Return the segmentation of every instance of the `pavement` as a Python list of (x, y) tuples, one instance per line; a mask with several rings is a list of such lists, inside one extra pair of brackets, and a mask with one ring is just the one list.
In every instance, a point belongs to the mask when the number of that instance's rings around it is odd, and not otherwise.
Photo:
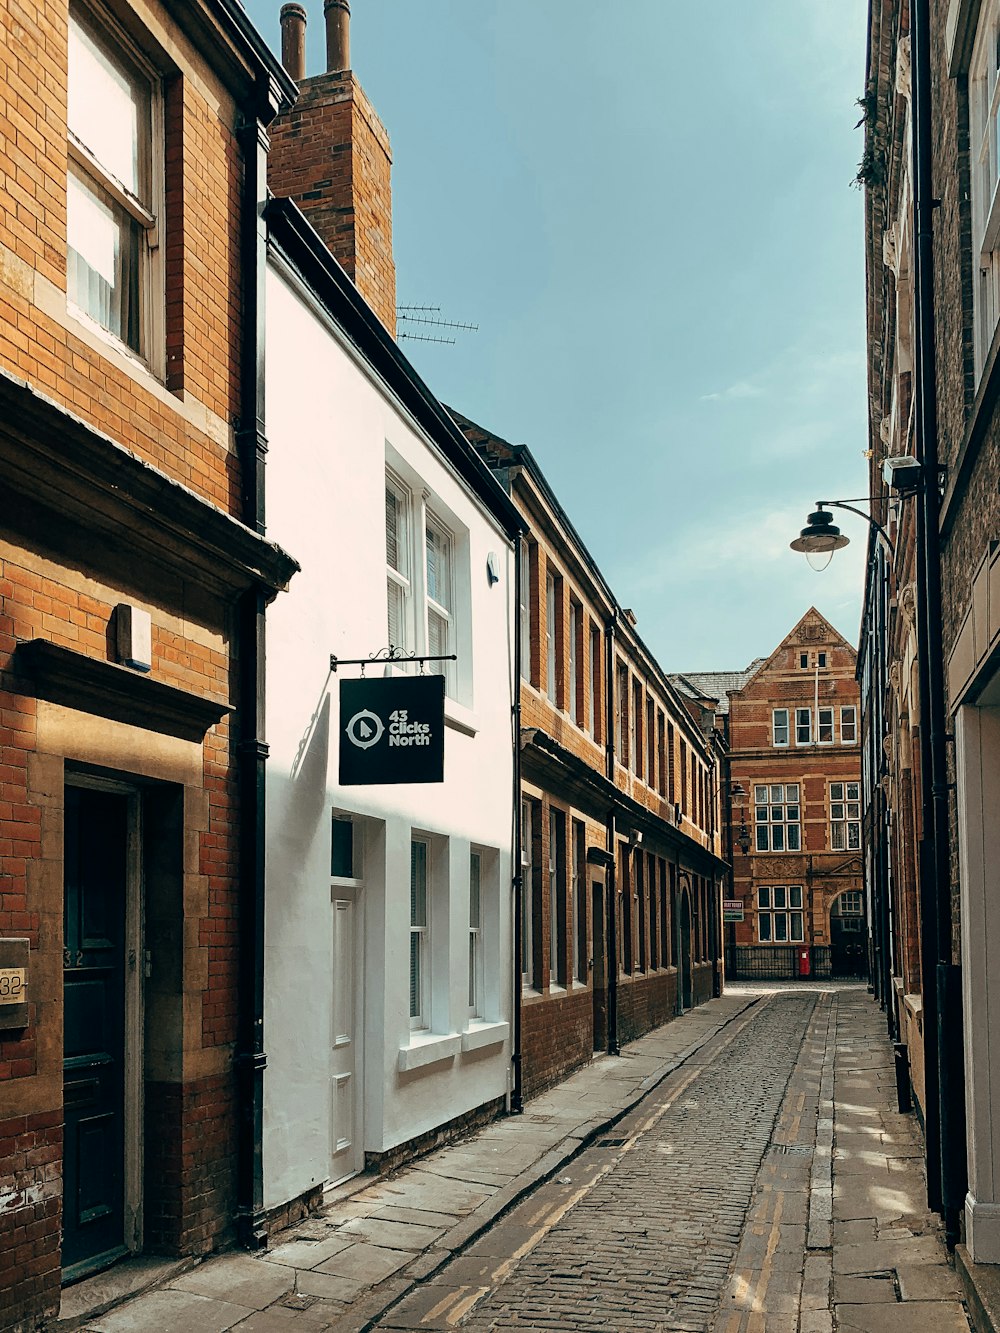
[[(354, 1333), (377, 1328), (531, 1329), (531, 1280), (544, 1287), (549, 1307), (539, 1329), (703, 1329), (718, 1333), (969, 1333), (961, 1284), (949, 1262), (936, 1218), (926, 1212), (919, 1131), (914, 1117), (896, 1111), (893, 1059), (883, 1018), (863, 987), (739, 987), (628, 1045), (620, 1057), (601, 1057), (525, 1108), (382, 1178), (363, 1175), (326, 1193), (322, 1211), (273, 1238), (268, 1252), (216, 1255), (182, 1271), (172, 1264), (153, 1287), (125, 1300), (115, 1299), (105, 1277), (67, 1289), (56, 1328), (105, 1333), (321, 1333)], [(567, 1227), (582, 1227), (588, 1211), (610, 1244), (576, 1245), (625, 1274), (629, 1260), (643, 1263), (649, 1289), (626, 1317), (602, 1305), (608, 1282), (551, 1260), (567, 1251)], [(714, 1107), (742, 1151), (729, 1160), (706, 1113)], [(714, 1135), (714, 1178), (697, 1133)], [(620, 1284), (632, 1294), (643, 1284), (631, 1276)], [(575, 1302), (559, 1306), (559, 1281)], [(589, 1305), (578, 1299), (590, 1282)]]

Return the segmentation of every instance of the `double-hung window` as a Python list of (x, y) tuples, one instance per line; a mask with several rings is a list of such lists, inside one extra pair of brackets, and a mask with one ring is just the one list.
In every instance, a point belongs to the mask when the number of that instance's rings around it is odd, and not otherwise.
[(141, 57), (88, 12), (74, 6), (69, 19), (68, 70), (67, 296), (71, 304), (140, 356), (151, 359), (153, 266), (157, 245), (156, 195), (159, 172), (154, 161), (154, 120), (157, 113), (157, 86)]
[(801, 811), (799, 803), (799, 784), (757, 784), (754, 788), (755, 812), (755, 849), (760, 852), (800, 851), (801, 847)]
[(852, 706), (842, 706), (840, 710), (840, 736), (842, 744), (855, 744), (857, 740), (856, 708)]
[(469, 981), (468, 1008), (470, 1017), (482, 1017), (483, 969), (483, 957), (481, 933), (481, 854), (473, 851), (470, 856), (470, 900), (469, 923)]
[(832, 744), (834, 740), (834, 709), (830, 707), (818, 708), (817, 717), (817, 738), (819, 744)]
[(550, 572), (546, 573), (546, 660), (547, 664), (546, 691), (551, 704), (556, 705), (557, 678), (556, 645), (556, 608), (557, 604), (555, 576)]
[(531, 634), (532, 630), (530, 588), (531, 583), (530, 550), (527, 540), (522, 537), (519, 541), (519, 609), (521, 662), (520, 669), (522, 679), (530, 681), (531, 676)]
[(860, 848), (860, 784), (856, 782), (831, 782), (829, 788), (830, 810), (830, 845), (832, 850), (855, 850)]
[(385, 490), (387, 587), (388, 607), (388, 639), (390, 647), (408, 650), (412, 647), (411, 621), (411, 562), (409, 528), (410, 524), (410, 502), (408, 492), (392, 478), (387, 478)]
[(574, 723), (579, 723), (578, 704), (578, 636), (580, 632), (580, 609), (576, 603), (571, 600), (569, 610), (569, 636), (568, 651), (569, 683), (569, 711), (571, 719)]
[[(392, 473), (387, 471), (385, 486), (387, 625), (388, 644), (394, 649), (445, 659), (456, 653), (454, 537), (446, 524), (429, 505), (415, 502), (411, 490)], [(456, 672), (453, 660), (433, 664), (431, 670), (445, 676), (447, 695), (455, 695)]]
[(427, 974), (429, 957), (428, 932), (429, 923), (428, 904), (428, 843), (414, 838), (411, 844), (410, 944), (410, 959), (409, 1012), (411, 1029), (421, 1029), (429, 1027), (429, 995)]
[[(427, 654), (444, 657), (455, 652), (455, 640), (452, 616), (454, 603), (453, 584), (453, 544), (451, 535), (431, 511), (427, 509), (425, 535), (426, 575)], [(451, 694), (454, 675), (452, 662), (442, 662), (439, 668), (445, 676)]]
[(789, 712), (787, 708), (772, 710), (772, 742), (775, 747), (787, 747), (789, 743)]
[(765, 943), (802, 942), (804, 938), (803, 927), (803, 903), (801, 886), (760, 886), (757, 893), (758, 940)]
[(796, 745), (807, 745), (812, 743), (812, 711), (808, 708), (796, 708), (795, 715)]

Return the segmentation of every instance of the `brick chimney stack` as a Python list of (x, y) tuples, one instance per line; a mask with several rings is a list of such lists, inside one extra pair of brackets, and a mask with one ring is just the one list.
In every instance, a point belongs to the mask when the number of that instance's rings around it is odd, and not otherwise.
[(281, 35), (281, 60), (286, 71), (297, 84), (305, 78), (305, 43), (307, 14), (305, 9), (300, 3), (287, 3), (282, 6), (280, 13)]
[(283, 67), (299, 85), (299, 98), (291, 110), (271, 123), (268, 183), (273, 194), (294, 199), (392, 336), (396, 336), (395, 271), (392, 249), (391, 192), (391, 151), (388, 135), (350, 68), (350, 0), (324, 0), (328, 71), (312, 78), (305, 78), (305, 12), (299, 4), (285, 4), (281, 11)]
[(324, 14), (326, 27), (327, 67), (328, 73), (350, 69), (350, 38), (349, 34), (350, 12), (349, 0), (324, 0)]

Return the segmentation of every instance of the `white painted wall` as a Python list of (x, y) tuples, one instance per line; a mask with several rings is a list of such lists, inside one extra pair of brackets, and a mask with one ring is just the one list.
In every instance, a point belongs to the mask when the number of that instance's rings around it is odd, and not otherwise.
[[(365, 871), (361, 898), (364, 1031), (363, 1110), (364, 1150), (382, 1152), (507, 1092), (510, 1031), (470, 1022), (467, 1012), (469, 851), (473, 844), (484, 849), (484, 932), (490, 1000), (484, 1019), (510, 1022), (511, 755), (513, 554), (501, 531), (449, 468), (282, 271), (270, 268), (267, 291), (267, 534), (301, 560), (302, 570), (267, 612), (267, 904), (265, 922), (265, 1205), (272, 1208), (329, 1178), (332, 927), (330, 863), (332, 810), (364, 817)], [(459, 648), (458, 687), (465, 706), (447, 705), (444, 785), (338, 787), (339, 678), (328, 673), (329, 657), (362, 658), (387, 644), (385, 480), (387, 458), (412, 486), (425, 488), (457, 533)], [(410, 831), (430, 836), (439, 880), (432, 894), (433, 1034), (411, 1034), (409, 1019)], [(496, 553), (501, 581), (490, 588), (486, 572), (488, 553)], [(433, 1063), (401, 1071), (429, 1054), (445, 1055)]]

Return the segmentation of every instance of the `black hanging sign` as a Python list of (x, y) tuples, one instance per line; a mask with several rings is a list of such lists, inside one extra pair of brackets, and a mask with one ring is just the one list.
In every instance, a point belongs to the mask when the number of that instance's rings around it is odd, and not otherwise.
[(443, 782), (444, 772), (444, 677), (440, 675), (370, 679), (340, 681), (340, 723), (339, 778), (341, 785), (359, 785)]

